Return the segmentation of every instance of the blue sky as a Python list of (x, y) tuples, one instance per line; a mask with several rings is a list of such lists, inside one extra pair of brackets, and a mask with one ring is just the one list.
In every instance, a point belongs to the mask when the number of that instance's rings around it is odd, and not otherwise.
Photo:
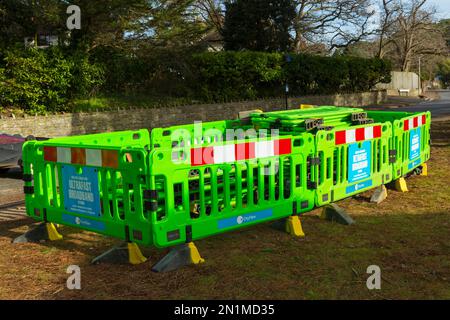
[(429, 0), (429, 3), (433, 5), (437, 8), (437, 12), (438, 18), (444, 19), (445, 18), (450, 18), (450, 0)]

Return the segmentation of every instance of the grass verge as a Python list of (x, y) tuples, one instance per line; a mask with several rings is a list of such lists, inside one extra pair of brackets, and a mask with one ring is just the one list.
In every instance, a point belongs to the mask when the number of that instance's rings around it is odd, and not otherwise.
[[(412, 177), (408, 180), (409, 194), (390, 191), (388, 199), (378, 206), (367, 202), (371, 192), (339, 202), (341, 206), (347, 209), (356, 221), (355, 225), (343, 226), (318, 219), (319, 209), (307, 214), (302, 219), (306, 238), (297, 239), (271, 228), (267, 224), (198, 241), (197, 246), (207, 263), (199, 266), (190, 266), (171, 273), (157, 274), (150, 271), (151, 266), (166, 253), (151, 248), (144, 251), (150, 257), (149, 261), (139, 266), (119, 265), (90, 265), (89, 261), (113, 244), (114, 240), (88, 232), (80, 232), (68, 227), (63, 228), (64, 241), (38, 244), (12, 245), (10, 240), (28, 229), (29, 220), (0, 223), (0, 299), (253, 299), (450, 299), (450, 191), (448, 185), (450, 178), (449, 162), (450, 152), (449, 123), (436, 121), (433, 125), (433, 145), (428, 177)], [(67, 266), (78, 264), (82, 271), (82, 290), (72, 291), (65, 288)], [(382, 273), (382, 289), (371, 291), (366, 288), (367, 268), (370, 264), (380, 266)]]

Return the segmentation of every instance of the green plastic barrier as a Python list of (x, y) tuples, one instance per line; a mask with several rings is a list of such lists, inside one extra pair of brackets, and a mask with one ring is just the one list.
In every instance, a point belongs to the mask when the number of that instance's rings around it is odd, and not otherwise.
[(431, 112), (420, 113), (380, 111), (369, 111), (368, 116), (378, 121), (390, 121), (392, 124), (392, 133), (389, 144), (390, 152), (390, 160), (392, 164), (392, 171), (393, 179), (397, 179), (409, 173), (430, 159), (431, 147), (431, 137), (430, 133), (431, 123)]
[(40, 142), (30, 141), (23, 146), (23, 159), (27, 214), (36, 220), (72, 226), (123, 239), (128, 239), (139, 243), (150, 244), (151, 240), (149, 230), (151, 226), (149, 216), (144, 207), (143, 192), (149, 189), (147, 155), (145, 148), (151, 142), (147, 130), (134, 131), (60, 138)]
[(354, 126), (343, 129), (334, 129), (330, 131), (319, 131), (316, 136), (316, 152), (312, 165), (318, 168), (313, 172), (314, 180), (313, 187), (317, 187), (316, 200), (316, 205), (321, 206), (353, 195), (392, 181), (391, 167), (389, 163), (389, 139), (393, 128), (389, 122), (358, 126)]
[[(43, 141), (28, 141), (23, 148), (23, 159), (27, 214), (37, 220), (77, 227), (140, 244), (167, 247), (256, 224), (299, 214), (387, 183), (412, 171), (430, 158), (430, 113), (365, 112), (361, 109), (327, 107), (253, 114), (250, 119), (220, 121), (152, 129), (151, 135), (147, 130), (130, 131), (60, 138)], [(279, 135), (269, 136), (267, 130), (259, 129), (277, 129)]]
[[(245, 139), (227, 143), (213, 142), (195, 143), (196, 137), (178, 144), (163, 142), (172, 136), (166, 133), (167, 129), (154, 129), (152, 133), (152, 144), (160, 146), (150, 152), (151, 174), (151, 187), (157, 190), (158, 198), (152, 217), (154, 245), (158, 247), (170, 246), (259, 223), (282, 218), (311, 210), (314, 206), (314, 191), (307, 188), (307, 158), (314, 153), (314, 136), (307, 133), (301, 137), (281, 136), (277, 138), (283, 140), (281, 144), (290, 149), (288, 154), (267, 157), (247, 156), (251, 145), (271, 143), (275, 139)], [(197, 150), (204, 155), (211, 147), (214, 153), (214, 158), (193, 162)], [(228, 154), (236, 153), (227, 162), (215, 157), (223, 149)], [(174, 158), (174, 148), (166, 148), (170, 145), (184, 145), (179, 147), (179, 159)], [(176, 129), (185, 129), (190, 132), (195, 130), (188, 126), (180, 126)], [(244, 150), (239, 157), (248, 159), (237, 160), (240, 146)], [(167, 161), (168, 158), (180, 162)]]
[(351, 126), (357, 124), (367, 124), (359, 122), (366, 120), (366, 114), (363, 109), (351, 108), (342, 108), (326, 106), (316, 107), (317, 108), (261, 113), (253, 113), (251, 116), (252, 123), (256, 128), (273, 129), (279, 129), (281, 133), (288, 134), (298, 134), (316, 129), (326, 129), (330, 127), (342, 127)]

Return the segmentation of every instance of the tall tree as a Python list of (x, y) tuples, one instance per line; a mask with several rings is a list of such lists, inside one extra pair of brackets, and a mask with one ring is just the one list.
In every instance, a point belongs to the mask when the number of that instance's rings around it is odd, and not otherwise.
[(337, 48), (344, 48), (350, 45), (359, 42), (373, 33), (370, 23), (374, 13), (371, 4), (371, 0), (348, 0), (344, 1), (328, 0), (295, 0), (296, 12), (294, 23), (295, 36), (294, 47), (295, 51), (306, 51), (311, 47), (315, 47), (317, 43), (325, 43), (329, 51)]
[(439, 22), (439, 27), (442, 33), (447, 45), (448, 49), (448, 53), (450, 54), (450, 19), (444, 19)]
[(188, 46), (195, 43), (203, 32), (204, 26), (199, 21), (195, 20), (195, 15), (190, 9), (195, 0), (103, 0), (101, 7), (97, 2), (86, 0), (75, 0), (72, 2), (80, 7), (82, 20), (81, 30), (73, 30), (70, 41), (74, 47), (82, 47), (87, 51), (100, 47), (108, 47), (135, 51), (138, 47), (152, 48)]
[(292, 42), (290, 32), (293, 26), (293, 20), (295, 16), (295, 6), (293, 0), (235, 0), (226, 3), (226, 9), (225, 20), (222, 34), (224, 38), (224, 46), (226, 50), (242, 50), (267, 51), (286, 51), (290, 49)]
[(81, 0), (72, 0), (71, 4), (79, 6), (81, 11), (81, 30), (72, 30), (70, 33), (70, 43), (73, 48), (82, 49), (87, 52), (99, 47), (103, 46), (120, 48), (126, 43), (125, 36), (128, 31), (134, 31), (140, 28), (143, 20), (150, 15), (150, 9), (147, 0), (103, 0), (101, 6), (97, 1)]
[(438, 69), (438, 75), (442, 83), (445, 87), (450, 87), (450, 59), (446, 59), (441, 63), (439, 64)]
[(37, 45), (37, 35), (42, 32), (51, 32), (56, 35), (61, 34), (61, 25), (62, 13), (65, 13), (63, 1), (57, 0), (2, 0), (0, 3), (0, 48), (6, 48), (16, 43), (23, 43), (25, 37), (35, 37), (35, 45)]
[(386, 49), (390, 42), (391, 44), (393, 39), (388, 37), (392, 35), (392, 30), (395, 25), (397, 21), (397, 16), (399, 9), (399, 3), (395, 0), (381, 0), (380, 5), (380, 18), (378, 30), (378, 36), (377, 57), (383, 58), (386, 53)]
[(220, 33), (222, 32), (225, 17), (224, 15), (225, 9), (224, 0), (195, 0), (192, 5), (196, 10), (196, 14), (207, 24), (209, 28)]
[(381, 57), (387, 56), (393, 60), (401, 71), (410, 71), (415, 62), (420, 56), (427, 55), (440, 55), (446, 50), (443, 36), (434, 20), (435, 9), (427, 7), (427, 0), (411, 0), (407, 1), (399, 0), (390, 0), (382, 3), (382, 18), (380, 23), (378, 41), (378, 56)]

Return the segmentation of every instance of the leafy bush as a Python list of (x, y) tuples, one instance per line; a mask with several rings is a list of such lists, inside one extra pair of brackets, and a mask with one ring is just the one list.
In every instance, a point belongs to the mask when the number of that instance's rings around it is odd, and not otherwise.
[(207, 102), (275, 97), (283, 95), (286, 81), (289, 85), (291, 95), (326, 94), (367, 91), (372, 89), (377, 82), (390, 82), (390, 63), (379, 59), (367, 59), (344, 56), (326, 57), (301, 54), (291, 54), (287, 63), (284, 54), (244, 51), (236, 52), (228, 51), (213, 53), (188, 54), (180, 52), (153, 51), (145, 56), (137, 56), (116, 50), (103, 48), (89, 56), (81, 52), (68, 52), (64, 54), (61, 48), (54, 47), (47, 49), (10, 50), (4, 53), (4, 59), (0, 63), (0, 106), (20, 108), (29, 113), (43, 113), (47, 111), (64, 111), (76, 106), (75, 99), (83, 99), (93, 96), (99, 92), (109, 95), (148, 95), (152, 101), (193, 98)]
[(438, 76), (442, 83), (445, 88), (449, 87), (450, 85), (450, 59), (447, 59), (438, 64)]
[(94, 54), (94, 58), (97, 63), (103, 63), (105, 72), (104, 75), (104, 83), (102, 87), (102, 91), (109, 94), (112, 93), (129, 93), (135, 90), (142, 90), (146, 87), (146, 82), (149, 76), (149, 65), (143, 60), (118, 50), (104, 48), (100, 48)]
[(70, 77), (71, 63), (64, 59), (59, 52), (53, 51), (48, 53), (41, 50), (30, 49), (26, 51), (13, 51), (7, 52), (5, 57), (6, 65), (3, 75), (3, 83), (1, 91), (1, 104), (4, 106), (12, 106), (19, 107), (31, 113), (42, 113), (46, 110), (56, 111), (64, 107), (67, 102), (67, 92), (70, 86)]
[(85, 97), (94, 95), (98, 92), (105, 81), (105, 69), (103, 65), (99, 64), (95, 64), (90, 62), (88, 57), (82, 54), (78, 54), (71, 58), (72, 64), (71, 75), (72, 73), (71, 86), (71, 91), (73, 95)]
[(105, 82), (102, 88), (103, 92), (107, 94), (140, 95), (145, 94), (153, 97), (160, 97), (164, 99), (168, 96), (180, 98), (190, 96), (190, 87), (188, 77), (190, 80), (189, 64), (191, 55), (190, 52), (181, 52), (174, 49), (170, 50), (153, 50), (140, 56), (118, 49), (106, 48), (102, 48), (95, 51), (93, 55), (96, 61), (105, 65)]
[(86, 58), (65, 58), (62, 52), (57, 48), (51, 48), (44, 50), (31, 48), (26, 50), (14, 50), (6, 52), (4, 60), (6, 65), (0, 73), (0, 104), (4, 107), (14, 107), (22, 109), (31, 114), (37, 113), (41, 114), (47, 111), (66, 111), (71, 97), (80, 94), (84, 95), (103, 82), (102, 68), (96, 65), (90, 65)]
[(258, 97), (275, 95), (282, 93), (282, 71), (283, 55), (276, 53), (246, 52), (237, 52), (225, 51), (227, 52), (197, 54), (193, 56), (192, 67), (196, 75), (196, 80), (194, 83), (201, 98), (210, 101), (219, 101), (237, 99), (253, 99)]
[(345, 90), (349, 92), (356, 92), (369, 91), (378, 83), (389, 83), (391, 80), (391, 74), (392, 66), (390, 61), (376, 58), (368, 59), (353, 57), (346, 57), (349, 70), (348, 78), (349, 80), (349, 84)]
[(389, 82), (391, 66), (389, 62), (379, 59), (367, 59), (344, 56), (326, 57), (303, 54), (290, 54), (288, 63), (282, 54), (254, 52), (234, 52), (228, 51), (217, 53), (206, 53), (195, 55), (192, 64), (197, 76), (194, 83), (200, 99), (217, 101), (237, 99), (253, 99), (259, 97), (281, 96), (284, 91), (284, 82), (288, 82), (291, 95), (322, 94), (328, 94), (370, 91), (378, 82)]

